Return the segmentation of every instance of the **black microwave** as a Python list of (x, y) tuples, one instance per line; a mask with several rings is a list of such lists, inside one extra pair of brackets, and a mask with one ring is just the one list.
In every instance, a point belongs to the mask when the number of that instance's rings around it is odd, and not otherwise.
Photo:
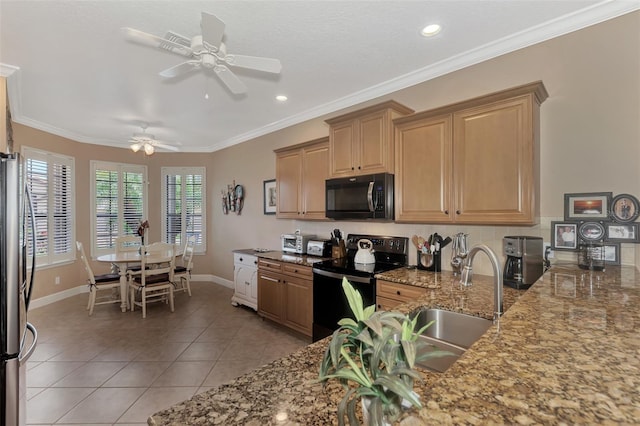
[(326, 179), (326, 217), (339, 220), (360, 219), (394, 220), (394, 175), (386, 173), (342, 178)]

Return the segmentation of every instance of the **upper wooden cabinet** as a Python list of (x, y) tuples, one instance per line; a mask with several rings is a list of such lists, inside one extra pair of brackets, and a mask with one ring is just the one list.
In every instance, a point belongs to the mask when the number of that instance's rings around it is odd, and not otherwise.
[(277, 218), (307, 219), (326, 219), (325, 212), (325, 181), (329, 176), (329, 143), (327, 137), (301, 144), (277, 150), (276, 151)]
[(396, 222), (405, 222), (491, 224), (535, 224), (538, 215), (539, 181), (539, 106), (549, 96), (541, 81), (395, 120), (396, 158)]
[(393, 119), (414, 112), (411, 109), (394, 101), (389, 101), (357, 111), (327, 120), (326, 121), (330, 126), (329, 145), (330, 167), (330, 177), (341, 177), (386, 172), (393, 173), (394, 165), (393, 132)]

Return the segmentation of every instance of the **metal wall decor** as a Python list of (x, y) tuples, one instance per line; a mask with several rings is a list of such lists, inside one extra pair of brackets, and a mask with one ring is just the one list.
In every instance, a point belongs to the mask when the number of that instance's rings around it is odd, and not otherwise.
[(223, 213), (226, 215), (230, 212), (237, 213), (235, 214), (240, 215), (243, 207), (244, 201), (244, 189), (242, 185), (236, 185), (235, 179), (232, 184), (227, 186), (227, 190), (221, 190), (222, 206)]

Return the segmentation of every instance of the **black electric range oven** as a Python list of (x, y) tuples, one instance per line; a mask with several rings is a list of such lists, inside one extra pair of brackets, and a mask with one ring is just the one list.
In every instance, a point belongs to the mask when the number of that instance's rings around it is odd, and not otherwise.
[[(408, 262), (408, 238), (404, 237), (376, 236), (371, 235), (349, 234), (346, 241), (347, 257), (335, 259), (314, 263), (313, 268), (313, 334), (312, 338), (314, 342), (330, 335), (339, 328), (338, 321), (343, 318), (353, 316), (342, 288), (342, 278), (346, 277), (356, 290), (360, 292), (365, 307), (374, 304), (376, 300), (376, 283), (375, 274), (405, 266)], [(356, 264), (354, 260), (360, 238), (372, 241), (376, 262), (372, 264)]]

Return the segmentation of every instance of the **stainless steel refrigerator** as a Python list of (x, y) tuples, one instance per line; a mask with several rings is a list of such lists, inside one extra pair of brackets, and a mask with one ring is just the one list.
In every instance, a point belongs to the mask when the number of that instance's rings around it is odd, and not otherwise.
[[(0, 153), (0, 340), (0, 425), (24, 425), (26, 421), (26, 361), (33, 351), (37, 340), (37, 331), (27, 320), (27, 313), (33, 287), (33, 280), (35, 269), (35, 242), (28, 236), (34, 234), (28, 230), (35, 229), (29, 193), (25, 182), (23, 161), (18, 153)], [(27, 256), (28, 248), (32, 255)]]

